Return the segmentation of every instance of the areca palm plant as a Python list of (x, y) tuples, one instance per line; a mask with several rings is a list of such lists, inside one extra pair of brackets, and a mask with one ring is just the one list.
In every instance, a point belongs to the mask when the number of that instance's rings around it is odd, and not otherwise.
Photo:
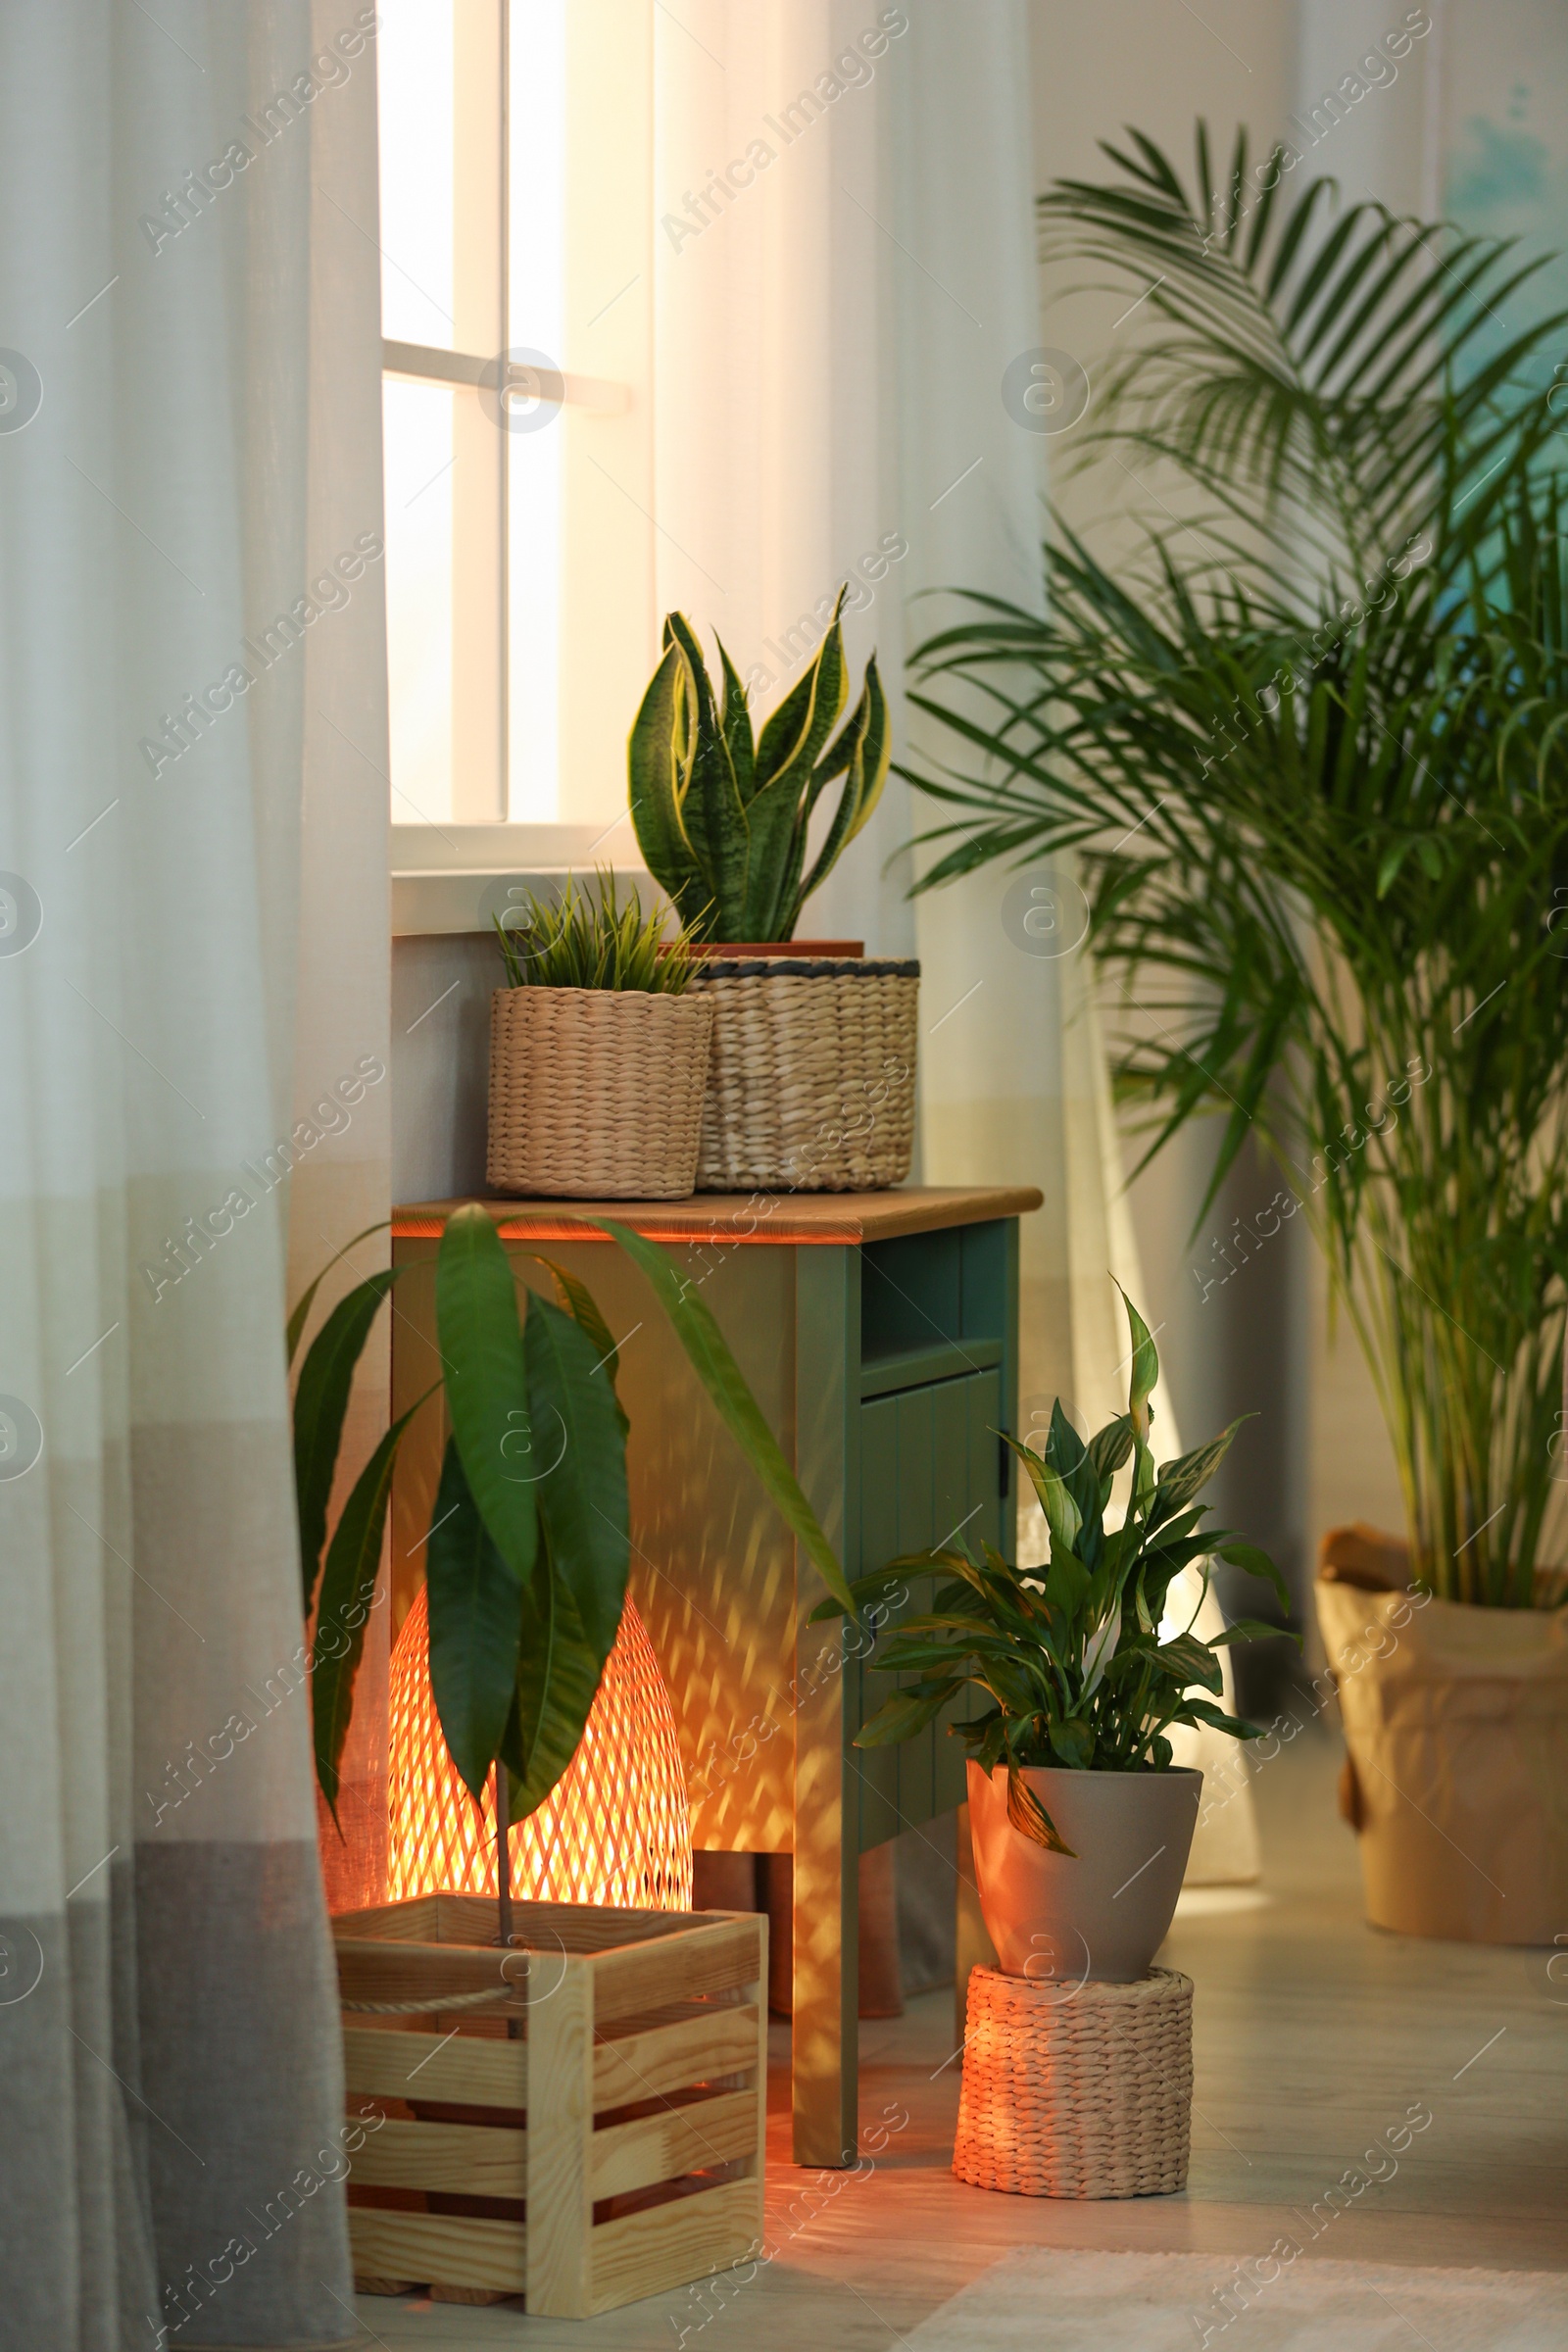
[(1118, 180), (1059, 183), (1041, 204), (1046, 249), (1144, 297), (1156, 321), (1144, 351), (1107, 371), (1086, 455), (1125, 450), (1184, 490), (1193, 520), (1152, 531), (1134, 576), (1116, 575), (1065, 528), (1048, 551), (1046, 615), (988, 600), (920, 648), (917, 702), (945, 748), (910, 779), (947, 806), (922, 889), (987, 862), (1076, 857), (1091, 899), (1093, 950), (1142, 1022), (1115, 1042), (1117, 1089), (1147, 1121), (1147, 1159), (1194, 1116), (1216, 1115), (1221, 1129), (1205, 1208), (1250, 1133), (1282, 1170), (1278, 1215), (1305, 1215), (1369, 1359), (1399, 1467), (1415, 1569), (1448, 1599), (1530, 1606), (1552, 1494), (1568, 1266), (1568, 582), (1552, 452), (1558, 424), (1529, 375), (1565, 324), (1560, 315), (1494, 345), (1495, 314), (1530, 272), (1504, 246), (1355, 205), (1335, 218), (1333, 183), (1317, 180), (1287, 203), (1281, 151), (1250, 172), (1244, 138), (1216, 189), (1201, 130), (1191, 186), (1147, 139), (1110, 154)]

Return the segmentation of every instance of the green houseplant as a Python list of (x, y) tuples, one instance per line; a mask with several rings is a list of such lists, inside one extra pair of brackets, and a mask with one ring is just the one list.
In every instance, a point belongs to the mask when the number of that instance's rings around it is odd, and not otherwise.
[[(806, 671), (756, 734), (739, 675), (720, 642), (722, 697), (716, 696), (696, 634), (680, 612), (665, 616), (663, 654), (631, 728), (628, 748), (629, 805), (641, 853), (704, 955), (696, 991), (713, 1005), (714, 1027), (697, 1184), (702, 1190), (869, 1190), (903, 1181), (912, 1152), (918, 965), (862, 958), (858, 943), (792, 944), (802, 906), (873, 814), (891, 760), (888, 711), (873, 654), (853, 714), (840, 726), (849, 692), (840, 594), (829, 626)], [(840, 790), (814, 857), (809, 857), (812, 816), (835, 782)]]
[[(1229, 1530), (1205, 1529), (1200, 1494), (1240, 1428), (1157, 1468), (1149, 1443), (1158, 1355), (1144, 1320), (1127, 1300), (1133, 1351), (1127, 1410), (1083, 1444), (1056, 1402), (1042, 1452), (1006, 1439), (1029, 1476), (1045, 1516), (1051, 1549), (1045, 1566), (1020, 1570), (987, 1544), (978, 1560), (959, 1547), (906, 1555), (851, 1585), (863, 1610), (911, 1574), (945, 1573), (930, 1609), (907, 1618), (877, 1644), (875, 1669), (905, 1678), (857, 1736), (865, 1748), (908, 1740), (966, 1696), (981, 1710), (947, 1727), (966, 1743), (976, 1869), (985, 1918), (1004, 1971), (1034, 1975), (1043, 1944), (1084, 1943), (1085, 1975), (1121, 1981), (1141, 1975), (1169, 1928), (1196, 1822), (1201, 1774), (1173, 1765), (1169, 1728), (1202, 1723), (1242, 1740), (1260, 1737), (1260, 1728), (1224, 1713), (1217, 1647), (1273, 1631), (1245, 1620), (1210, 1639), (1164, 1626), (1171, 1583), (1187, 1567), (1219, 1557), (1286, 1592), (1272, 1560)], [(1129, 1470), (1119, 1525), (1106, 1526), (1116, 1479)], [(1133, 1872), (1139, 1892), (1118, 1907), (1118, 1892)]]
[[(755, 738), (744, 688), (721, 642), (722, 701), (715, 696), (698, 639), (682, 613), (665, 616), (662, 656), (632, 726), (628, 750), (631, 815), (648, 869), (668, 895), (693, 938), (753, 944), (790, 941), (802, 906), (873, 813), (891, 760), (888, 713), (874, 655), (868, 660), (860, 698), (849, 721), (834, 739), (848, 698), (849, 674), (842, 641), (842, 591), (829, 628), (805, 673)], [(824, 790), (843, 777), (838, 802), (819, 852), (807, 872), (808, 822)]]
[(529, 893), (506, 921), (494, 920), (507, 982), (492, 997), (487, 1181), (501, 1193), (580, 1198), (686, 1198), (694, 1189), (713, 1017), (712, 1006), (689, 992), (694, 962), (684, 934), (667, 941), (662, 908), (645, 916), (634, 886), (623, 903), (612, 871), (589, 893), (569, 875), (557, 899)]
[[(355, 1285), (327, 1315), (301, 1363), (293, 1415), (305, 1616), (317, 1615), (312, 1659), (314, 1740), (319, 1787), (334, 1807), (398, 1449), (415, 1416), (443, 1395), (451, 1429), (426, 1546), (430, 1681), (444, 1738), (459, 1773), (477, 1799), (499, 1758), (514, 1820), (538, 1807), (574, 1754), (621, 1618), (628, 1568), (626, 1420), (616, 1396), (617, 1348), (586, 1286), (548, 1258), (557, 1303), (521, 1286), (489, 1215), (475, 1203), (453, 1212), (442, 1233), (435, 1277), (442, 1379), (387, 1431), (356, 1477), (328, 1538), (329, 1509), (354, 1368), (401, 1269), (383, 1269)], [(642, 1269), (710, 1397), (788, 1523), (844, 1605), (852, 1603), (842, 1571), (707, 1306), (658, 1247), (618, 1223), (594, 1219)], [(558, 1458), (542, 1477), (516, 1478), (517, 1446), (535, 1430), (565, 1433)], [(287, 1330), (290, 1362), (298, 1351), (322, 1276), (296, 1305)]]
[[(1568, 1675), (1531, 1671), (1546, 1729), (1512, 1732), (1525, 1663), (1507, 1665), (1492, 1733), (1463, 1770), (1430, 1725), (1440, 1684), (1457, 1724), (1478, 1702), (1453, 1696), (1454, 1659), (1557, 1641), (1547, 1622), (1504, 1638), (1478, 1620), (1553, 1601), (1557, 1583), (1539, 1573), (1552, 1500), (1568, 1268), (1568, 1026), (1562, 1018), (1562, 909), (1568, 903), (1568, 575), (1550, 459), (1558, 422), (1529, 378), (1562, 332), (1561, 316), (1498, 340), (1495, 316), (1531, 270), (1503, 247), (1358, 205), (1333, 219), (1333, 183), (1317, 180), (1285, 202), (1279, 150), (1250, 172), (1245, 138), (1216, 187), (1200, 130), (1194, 188), (1142, 137), (1112, 183), (1062, 182), (1041, 204), (1048, 250), (1150, 295), (1151, 336), (1106, 372), (1089, 453), (1110, 447), (1208, 506), (1200, 524), (1154, 531), (1134, 580), (1117, 579), (1066, 529), (1048, 552), (1049, 617), (996, 605), (927, 642), (919, 706), (962, 751), (914, 780), (949, 808), (925, 888), (995, 858), (1076, 858), (1092, 898), (1092, 947), (1152, 1020), (1116, 1047), (1118, 1091), (1150, 1120), (1152, 1153), (1196, 1115), (1220, 1120), (1212, 1192), (1250, 1131), (1280, 1169), (1275, 1216), (1304, 1215), (1371, 1366), (1404, 1489), (1410, 1572), (1438, 1600), (1402, 1638), (1399, 1660), (1355, 1680), (1347, 1719), (1410, 1682), (1409, 1743), (1361, 1753), (1363, 1856), (1374, 1916), (1391, 1925), (1523, 1940), (1568, 1886), (1547, 1783), (1568, 1768)], [(1538, 1830), (1478, 1904), (1443, 1851), (1497, 1851), (1498, 1821)], [(1458, 1783), (1467, 1816), (1426, 1831), (1396, 1790)], [(1374, 1601), (1319, 1590), (1332, 1653)]]

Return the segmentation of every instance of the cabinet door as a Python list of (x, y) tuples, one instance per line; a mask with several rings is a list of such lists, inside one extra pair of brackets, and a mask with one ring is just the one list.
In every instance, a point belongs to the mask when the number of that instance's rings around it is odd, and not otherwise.
[[(863, 1574), (901, 1553), (964, 1542), (1000, 1541), (1002, 1519), (996, 1430), (1001, 1418), (1000, 1374), (988, 1369), (867, 1400), (861, 1407), (859, 1566)], [(889, 1750), (858, 1750), (861, 1847), (922, 1822), (963, 1799), (965, 1748), (938, 1721), (916, 1739)], [(887, 1675), (861, 1666), (858, 1676), (858, 1723), (874, 1712), (897, 1684)], [(929, 1608), (938, 1581), (928, 1576), (908, 1580), (908, 1601), (889, 1622)], [(962, 1718), (974, 1710), (966, 1691), (949, 1712)]]

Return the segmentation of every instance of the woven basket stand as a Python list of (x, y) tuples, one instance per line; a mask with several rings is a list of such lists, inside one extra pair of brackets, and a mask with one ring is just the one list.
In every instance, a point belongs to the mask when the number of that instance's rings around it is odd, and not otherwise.
[(1160, 1967), (1132, 1983), (1037, 1984), (979, 1965), (970, 1973), (961, 2095), (953, 2168), (957, 2179), (976, 2187), (1056, 2198), (1104, 2199), (1174, 2193), (1187, 2184), (1192, 2093), (1192, 1980)]
[(680, 994), (525, 986), (498, 989), (492, 999), (487, 1183), (502, 1194), (587, 1199), (684, 1199), (694, 1191), (714, 1008), (693, 990)]
[(690, 992), (712, 1004), (715, 1015), (708, 1093), (696, 1182), (703, 1191), (867, 1191), (898, 1185), (907, 1174), (912, 1154), (919, 966), (916, 962), (830, 958), (715, 956), (701, 969)]

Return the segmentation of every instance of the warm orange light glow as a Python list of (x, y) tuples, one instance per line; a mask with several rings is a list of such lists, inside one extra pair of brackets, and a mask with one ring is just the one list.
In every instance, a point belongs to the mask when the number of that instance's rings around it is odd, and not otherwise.
[[(686, 1788), (667, 1690), (643, 1622), (629, 1599), (577, 1753), (564, 1778), (538, 1811), (510, 1829), (512, 1889), (518, 1898), (671, 1910), (692, 1908), (692, 1854)], [(442, 1737), (429, 1684), (426, 1595), (422, 1588), (400, 1633), (390, 1665), (389, 1897), (393, 1900), (439, 1890), (497, 1892), (493, 1782), (480, 1811), (456, 1773)]]

